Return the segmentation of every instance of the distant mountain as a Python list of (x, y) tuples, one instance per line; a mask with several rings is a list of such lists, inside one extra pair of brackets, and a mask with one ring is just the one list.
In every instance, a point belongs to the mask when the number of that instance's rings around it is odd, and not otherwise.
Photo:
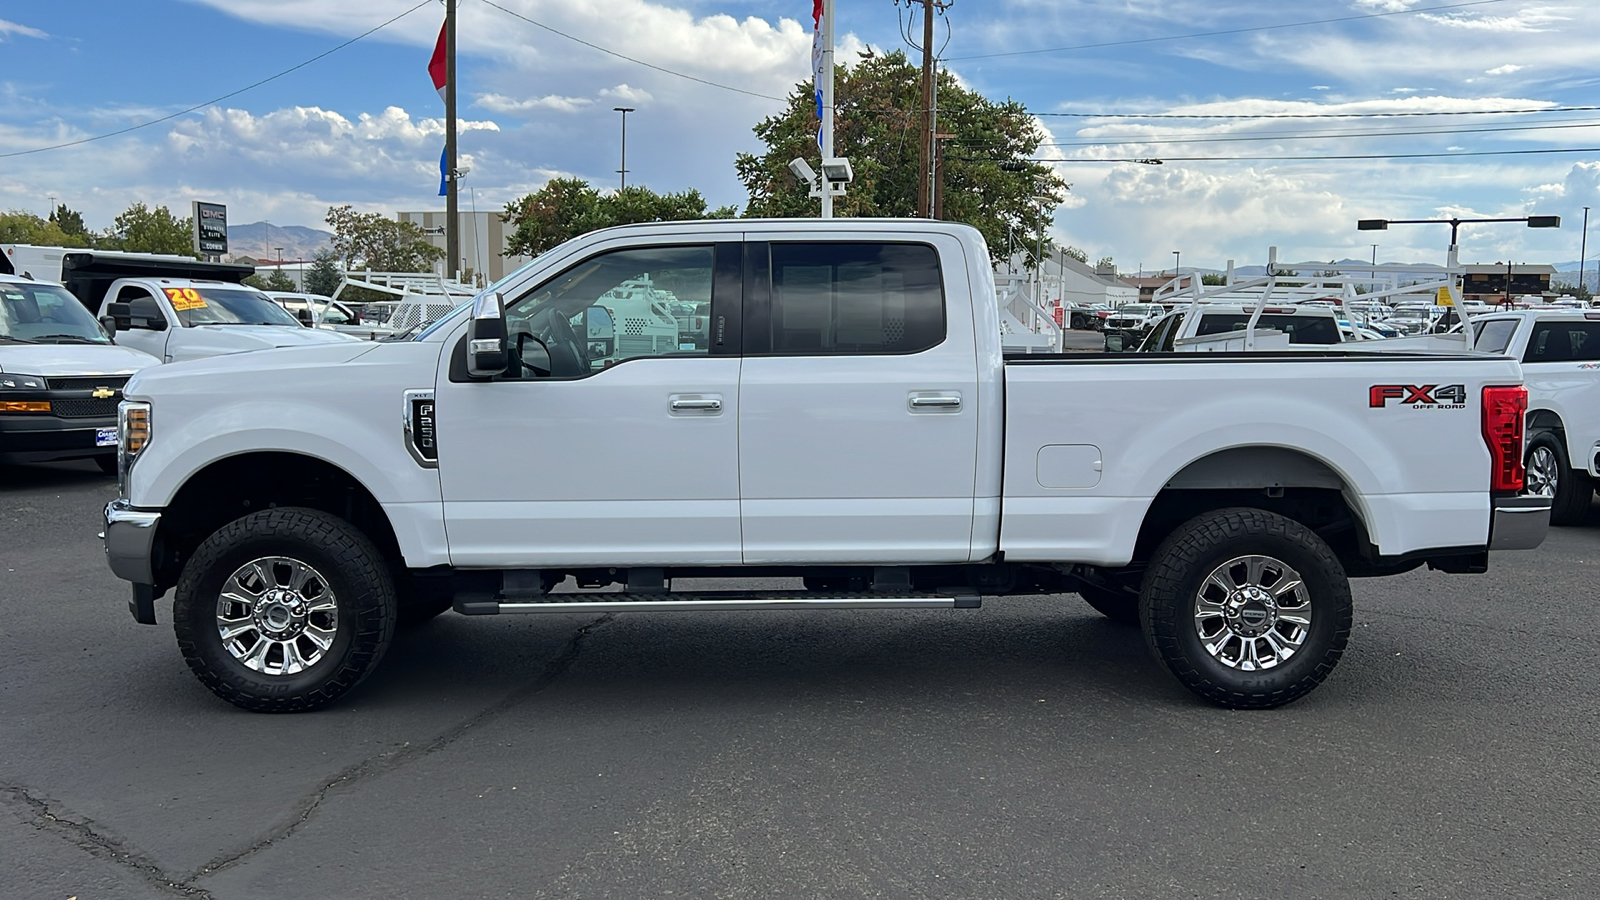
[(229, 254), (234, 257), (247, 256), (257, 260), (274, 260), (279, 258), (278, 248), (282, 248), (281, 255), (284, 260), (311, 260), (318, 250), (330, 246), (333, 233), (302, 226), (280, 226), (264, 221), (254, 223), (229, 226)]

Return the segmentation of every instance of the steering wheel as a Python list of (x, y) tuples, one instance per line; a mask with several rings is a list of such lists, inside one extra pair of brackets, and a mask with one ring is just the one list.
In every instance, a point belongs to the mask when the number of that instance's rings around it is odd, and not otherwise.
[(551, 309), (549, 313), (550, 323), (549, 335), (550, 339), (549, 349), (552, 362), (552, 374), (558, 377), (584, 375), (588, 373), (589, 363), (585, 345), (578, 338), (567, 316), (558, 310)]

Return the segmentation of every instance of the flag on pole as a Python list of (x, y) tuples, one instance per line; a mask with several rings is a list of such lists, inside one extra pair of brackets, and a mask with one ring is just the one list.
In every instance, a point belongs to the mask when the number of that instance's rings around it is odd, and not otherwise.
[[(445, 95), (446, 79), (446, 25), (442, 24), (431, 59), (428, 65), (428, 70), (434, 86), (442, 99)], [(820, 8), (821, 0), (816, 0)]]
[(812, 56), (816, 113), (819, 121), (823, 115), (824, 71), (823, 67), (824, 53), (823, 23), (824, 7), (823, 0), (813, 0), (813, 10), (814, 28)]
[[(445, 96), (447, 65), (446, 60), (446, 34), (448, 23), (444, 23), (441, 27), (434, 51), (428, 65), (428, 70), (434, 86), (443, 100)], [(442, 148), (439, 165), (440, 173), (440, 182), (438, 196), (447, 196), (447, 157), (448, 147)]]

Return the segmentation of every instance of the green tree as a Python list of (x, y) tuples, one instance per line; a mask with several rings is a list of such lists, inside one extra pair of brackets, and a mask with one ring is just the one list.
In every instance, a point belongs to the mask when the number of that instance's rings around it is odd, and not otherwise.
[(264, 276), (259, 272), (245, 278), (243, 283), (262, 290), (292, 292), (297, 290), (297, 286), (292, 278), (286, 273), (279, 269), (275, 270)]
[(305, 272), (303, 288), (305, 292), (330, 297), (338, 287), (341, 279), (341, 272), (338, 266), (338, 256), (332, 249), (324, 248), (316, 252), (312, 266)]
[(506, 252), (516, 254), (537, 255), (571, 238), (604, 227), (642, 222), (732, 218), (738, 212), (731, 205), (709, 210), (703, 196), (695, 189), (674, 193), (659, 194), (643, 186), (632, 186), (604, 194), (584, 180), (576, 178), (555, 178), (538, 191), (508, 203), (501, 218), (515, 229), (507, 241)]
[(68, 237), (77, 237), (83, 240), (85, 245), (93, 245), (95, 236), (85, 226), (81, 213), (70, 209), (63, 203), (50, 213), (49, 221), (56, 224)]
[(1108, 255), (1099, 259), (1095, 264), (1097, 269), (1114, 266), (1114, 260), (1112, 256)]
[(107, 248), (132, 252), (155, 253), (194, 256), (191, 217), (177, 218), (163, 205), (150, 209), (142, 202), (135, 202), (113, 220), (113, 224), (105, 239), (99, 243)]
[(85, 247), (89, 244), (84, 236), (68, 234), (54, 221), (47, 220), (27, 211), (13, 210), (0, 214), (0, 243), (18, 243), (43, 246)]
[(360, 269), (388, 272), (426, 272), (431, 270), (432, 264), (444, 257), (445, 251), (432, 245), (419, 225), (390, 218), (378, 213), (357, 213), (350, 204), (330, 207), (325, 221), (334, 228), (333, 251), (344, 263), (347, 270)]
[[(943, 217), (975, 226), (984, 235), (996, 260), (1006, 253), (1008, 232), (1019, 236), (1016, 244), (1032, 257), (1038, 243), (1019, 239), (1023, 235), (1036, 235), (1047, 222), (1048, 209), (1062, 201), (1069, 186), (1044, 165), (1031, 160), (1044, 137), (1022, 105), (1014, 101), (996, 103), (959, 85), (948, 72), (938, 78), (939, 132), (955, 136), (944, 142), (942, 177)], [(900, 51), (881, 55), (868, 49), (853, 67), (835, 69), (835, 152), (851, 160), (855, 178), (846, 195), (834, 201), (836, 215), (914, 217), (919, 176), (920, 69)], [(791, 159), (803, 158), (820, 170), (814, 100), (809, 80), (792, 88), (783, 112), (760, 121), (753, 129), (768, 149), (762, 155), (739, 154), (735, 168), (749, 195), (746, 216), (816, 216), (819, 204), (787, 169)]]
[(1207, 286), (1221, 286), (1226, 284), (1226, 276), (1222, 274), (1203, 273), (1201, 279), (1202, 285)]

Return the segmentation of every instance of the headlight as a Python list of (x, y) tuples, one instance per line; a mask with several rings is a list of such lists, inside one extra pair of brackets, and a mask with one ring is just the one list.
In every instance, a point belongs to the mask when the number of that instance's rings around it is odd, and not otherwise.
[(46, 390), (45, 379), (39, 376), (4, 373), (0, 373), (0, 391), (13, 390)]
[(39, 376), (5, 373), (0, 373), (0, 413), (47, 413), (51, 411), (51, 403), (47, 400), (26, 400), (6, 399), (8, 394), (15, 396), (13, 392), (46, 390), (47, 386), (44, 378)]
[(126, 496), (127, 476), (137, 456), (149, 442), (151, 435), (151, 408), (150, 403), (124, 400), (118, 406), (118, 477), (122, 495)]

